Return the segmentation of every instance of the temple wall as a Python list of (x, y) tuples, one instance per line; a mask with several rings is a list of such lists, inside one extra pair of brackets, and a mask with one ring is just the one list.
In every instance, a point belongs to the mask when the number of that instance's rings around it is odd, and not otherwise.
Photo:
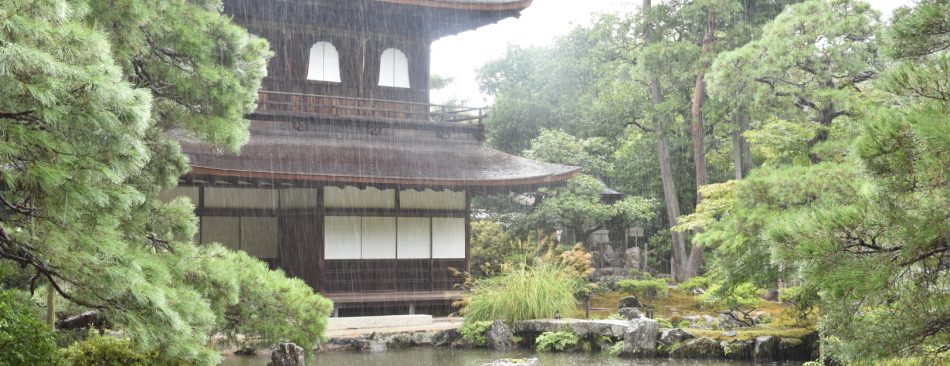
[(338, 187), (284, 188), (279, 189), (209, 186), (203, 187), (178, 187), (161, 193), (160, 198), (165, 201), (184, 196), (196, 204), (200, 219), (200, 225), (196, 243), (219, 243), (229, 248), (246, 252), (284, 270), (290, 275), (303, 278), (315, 288), (332, 292), (451, 289), (456, 281), (448, 267), (464, 269), (467, 263), (466, 192), (447, 190)]

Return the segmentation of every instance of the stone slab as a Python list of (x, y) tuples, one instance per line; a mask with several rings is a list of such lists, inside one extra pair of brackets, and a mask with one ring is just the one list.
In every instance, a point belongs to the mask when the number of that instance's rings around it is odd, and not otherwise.
[(433, 319), (431, 315), (425, 315), (419, 314), (417, 315), (401, 315), (379, 316), (353, 317), (338, 317), (329, 319), (328, 326), (328, 331), (346, 330), (375, 328), (408, 327), (432, 325)]

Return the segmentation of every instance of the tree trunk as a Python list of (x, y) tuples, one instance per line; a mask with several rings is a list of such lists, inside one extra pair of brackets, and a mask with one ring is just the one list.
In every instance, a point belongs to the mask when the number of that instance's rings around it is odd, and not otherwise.
[[(677, 219), (680, 215), (678, 198), (676, 194), (675, 184), (673, 180), (669, 154), (669, 146), (665, 131), (666, 125), (665, 120), (667, 116), (657, 115), (655, 117), (657, 140), (657, 148), (664, 198), (667, 210), (667, 214), (670, 227), (677, 226)], [(672, 256), (670, 262), (671, 274), (675, 280), (680, 281), (684, 280), (685, 268), (685, 243), (681, 233), (671, 230), (672, 248)], [(654, 109), (658, 110), (663, 101), (663, 95), (659, 77), (655, 74), (650, 74), (650, 92)], [(651, 6), (651, 0), (644, 0), (642, 12), (646, 14)], [(652, 34), (647, 33), (647, 41), (653, 41)]]
[(47, 295), (46, 299), (47, 313), (47, 321), (49, 328), (54, 331), (56, 330), (55, 323), (56, 325), (55, 310), (55, 291), (52, 282), (47, 285)]
[[(695, 176), (697, 205), (702, 199), (699, 189), (708, 183), (707, 163), (705, 155), (704, 141), (705, 137), (704, 120), (702, 109), (705, 99), (705, 73), (710, 63), (705, 61), (697, 73), (692, 101), (692, 115), (691, 134), (695, 165)], [(685, 280), (697, 275), (703, 261), (704, 247), (693, 245), (687, 262)], [(707, 56), (711, 51), (711, 45), (713, 41), (715, 28), (715, 14), (710, 10), (707, 14), (706, 31), (702, 43), (702, 56)]]
[(747, 176), (752, 166), (750, 145), (748, 141), (742, 134), (750, 129), (747, 111), (743, 108), (739, 108), (734, 111), (732, 116), (736, 129), (733, 133), (733, 153), (735, 172), (735, 179), (742, 179)]

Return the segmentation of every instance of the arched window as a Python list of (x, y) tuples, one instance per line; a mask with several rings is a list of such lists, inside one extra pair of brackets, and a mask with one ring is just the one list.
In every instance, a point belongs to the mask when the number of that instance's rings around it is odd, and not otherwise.
[(316, 43), (311, 47), (310, 52), (308, 73), (307, 80), (313, 80), (339, 82), (341, 81), (340, 75), (339, 56), (337, 49), (329, 42), (322, 41)]
[(390, 48), (383, 51), (381, 56), (379, 85), (382, 86), (404, 88), (410, 88), (408, 62), (406, 55), (400, 50), (394, 48)]

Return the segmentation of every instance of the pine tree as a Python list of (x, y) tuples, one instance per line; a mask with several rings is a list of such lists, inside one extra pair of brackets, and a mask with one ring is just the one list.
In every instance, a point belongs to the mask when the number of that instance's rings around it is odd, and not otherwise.
[[(287, 323), (310, 317), (312, 327), (293, 329), (278, 321), (265, 332), (260, 324), (239, 328), (259, 340), (296, 339), (305, 345), (320, 339), (324, 328), (318, 320), (331, 310), (328, 301), (279, 274), (269, 274), (265, 266), (228, 264), (243, 259), (220, 253), (220, 247), (195, 247), (196, 220), (191, 203), (183, 199), (164, 204), (156, 199), (160, 190), (173, 186), (189, 166), (176, 141), (168, 137), (171, 130), (193, 134), (223, 149), (237, 150), (248, 136), (245, 114), (251, 113), (269, 54), (267, 42), (250, 35), (221, 14), (221, 1), (148, 0), (122, 1), (9, 0), (0, 3), (0, 201), (0, 266), (14, 264), (32, 277), (23, 287), (32, 290), (47, 284), (73, 308), (93, 311), (134, 340), (142, 350), (157, 350), (164, 361), (214, 365), (221, 356), (207, 346), (209, 337), (225, 325), (225, 313), (241, 310), (238, 298), (263, 280), (237, 281), (250, 275), (268, 279), (252, 298), (292, 302), (293, 306), (260, 305), (261, 311), (283, 309)], [(299, 288), (301, 292), (288, 291), (286, 287)]]

